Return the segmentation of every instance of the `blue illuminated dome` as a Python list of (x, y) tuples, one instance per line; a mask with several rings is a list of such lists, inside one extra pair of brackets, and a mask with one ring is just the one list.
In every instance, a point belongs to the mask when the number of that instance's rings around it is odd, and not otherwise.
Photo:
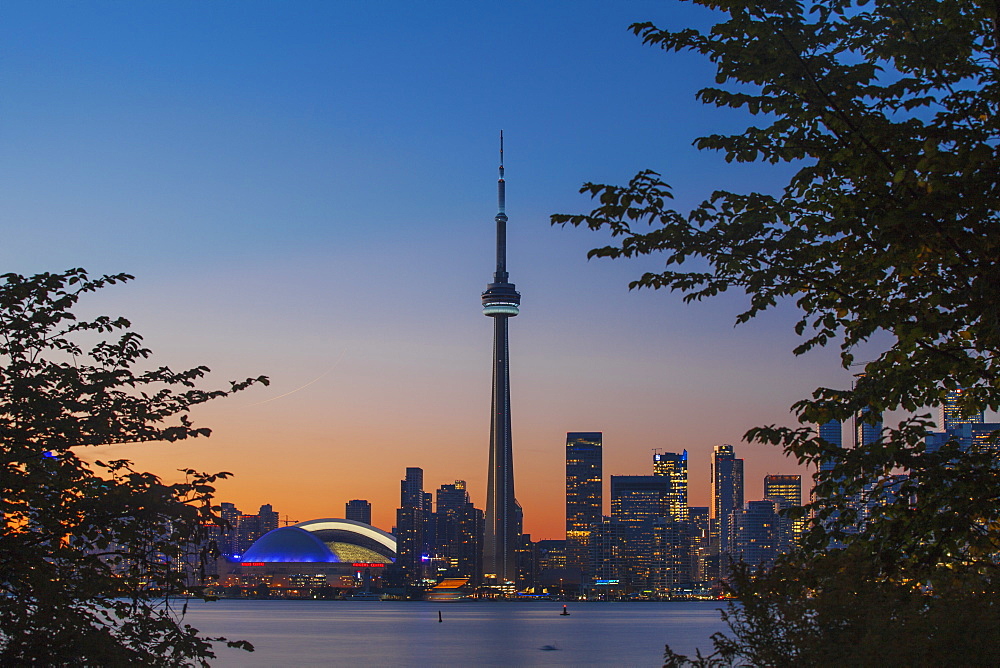
[(243, 562), (337, 562), (341, 560), (328, 548), (326, 544), (310, 532), (297, 527), (292, 526), (275, 529), (269, 532), (256, 541), (243, 556)]
[(243, 556), (243, 564), (286, 563), (393, 563), (396, 557), (396, 537), (364, 523), (343, 519), (320, 519), (272, 530), (257, 540)]

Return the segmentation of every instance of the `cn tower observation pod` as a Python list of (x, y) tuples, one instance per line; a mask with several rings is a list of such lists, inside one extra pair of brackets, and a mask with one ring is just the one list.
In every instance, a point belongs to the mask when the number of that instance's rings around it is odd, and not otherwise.
[(482, 294), (483, 313), (487, 316), (494, 317), (501, 316), (512, 317), (518, 315), (519, 311), (520, 295), (514, 288), (514, 284), (506, 283), (494, 283), (488, 285), (488, 289)]

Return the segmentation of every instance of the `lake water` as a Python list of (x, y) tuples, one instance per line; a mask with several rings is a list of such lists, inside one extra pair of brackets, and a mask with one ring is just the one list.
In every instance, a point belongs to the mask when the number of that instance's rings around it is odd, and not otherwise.
[(190, 606), (187, 621), (206, 634), (251, 641), (257, 650), (251, 653), (220, 647), (214, 665), (219, 666), (661, 666), (664, 643), (669, 643), (676, 652), (693, 655), (696, 646), (707, 651), (711, 634), (724, 628), (718, 613), (718, 602), (622, 603), (605, 602), (569, 603), (570, 616), (561, 616), (562, 602), (366, 602), (262, 600), (222, 600)]

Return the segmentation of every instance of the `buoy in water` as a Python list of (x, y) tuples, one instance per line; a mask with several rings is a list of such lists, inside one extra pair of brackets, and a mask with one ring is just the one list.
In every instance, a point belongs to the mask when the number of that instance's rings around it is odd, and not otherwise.
[(439, 623), (443, 622), (442, 615), (441, 611), (439, 610), (438, 614), (439, 618), (439, 620), (438, 618)]
[(567, 616), (571, 614), (569, 612), (568, 614), (567, 605), (564, 604), (562, 612), (559, 614), (562, 616)]

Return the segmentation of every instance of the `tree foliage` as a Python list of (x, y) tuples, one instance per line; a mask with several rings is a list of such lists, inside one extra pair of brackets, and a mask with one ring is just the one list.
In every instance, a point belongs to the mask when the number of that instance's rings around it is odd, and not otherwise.
[[(914, 413), (938, 404), (949, 389), (963, 388), (968, 409), (1000, 406), (1000, 223), (997, 203), (1000, 199), (1000, 4), (994, 0), (694, 0), (722, 13), (711, 30), (666, 30), (644, 22), (630, 27), (644, 42), (669, 52), (695, 51), (716, 65), (716, 85), (699, 90), (698, 99), (707, 104), (745, 110), (761, 120), (738, 134), (698, 137), (696, 147), (720, 152), (727, 161), (788, 163), (796, 170), (778, 194), (718, 190), (689, 212), (671, 208), (671, 189), (655, 171), (641, 171), (625, 186), (588, 183), (582, 189), (600, 202), (590, 214), (552, 216), (554, 223), (610, 230), (616, 243), (590, 251), (591, 257), (663, 257), (665, 270), (643, 274), (631, 287), (679, 290), (687, 301), (706, 299), (733, 288), (746, 292), (750, 305), (736, 320), (743, 323), (781, 302), (793, 302), (799, 309), (797, 355), (825, 345), (839, 345), (844, 368), (853, 366), (858, 346), (878, 335), (890, 341), (851, 389), (822, 387), (792, 407), (803, 425), (848, 420), (866, 411), (869, 421), (892, 409)], [(744, 609), (788, 629), (800, 612), (813, 624), (846, 583), (819, 565), (849, 558), (851, 573), (875, 591), (913, 597), (926, 622), (940, 620), (946, 594), (958, 601), (974, 591), (994, 591), (1000, 531), (1000, 484), (994, 453), (964, 451), (953, 444), (934, 455), (923, 450), (929, 416), (917, 416), (884, 431), (878, 442), (842, 451), (819, 439), (813, 428), (760, 427), (746, 434), (749, 440), (780, 445), (803, 464), (834, 463), (832, 470), (817, 477), (817, 500), (804, 511), (817, 515), (802, 553), (777, 568), (774, 578), (745, 577), (737, 586), (745, 605), (759, 596), (766, 601), (798, 600), (798, 612), (767, 606)], [(882, 495), (872, 520), (858, 528), (858, 501)], [(902, 470), (910, 477), (889, 494), (885, 483)], [(860, 637), (846, 633), (828, 647), (844, 647)], [(848, 546), (844, 554), (831, 554), (830, 544)], [(837, 626), (828, 620), (812, 631)]]
[(147, 370), (136, 368), (151, 355), (125, 318), (77, 319), (72, 310), (83, 295), (133, 277), (123, 274), (92, 279), (81, 269), (28, 277), (6, 273), (0, 286), (0, 513), (0, 662), (4, 665), (188, 665), (214, 657), (211, 641), (182, 620), (188, 596), (200, 594), (187, 580), (211, 554), (202, 525), (216, 523), (217, 514), (211, 504), (214, 482), (229, 475), (183, 470), (185, 482), (168, 484), (152, 474), (135, 470), (127, 460), (89, 462), (85, 447), (147, 441), (176, 441), (210, 434), (192, 425), (187, 412), (194, 406), (268, 380), (264, 377), (233, 383), (225, 390), (201, 390), (196, 383), (209, 371), (205, 366), (179, 372), (163, 366)]

